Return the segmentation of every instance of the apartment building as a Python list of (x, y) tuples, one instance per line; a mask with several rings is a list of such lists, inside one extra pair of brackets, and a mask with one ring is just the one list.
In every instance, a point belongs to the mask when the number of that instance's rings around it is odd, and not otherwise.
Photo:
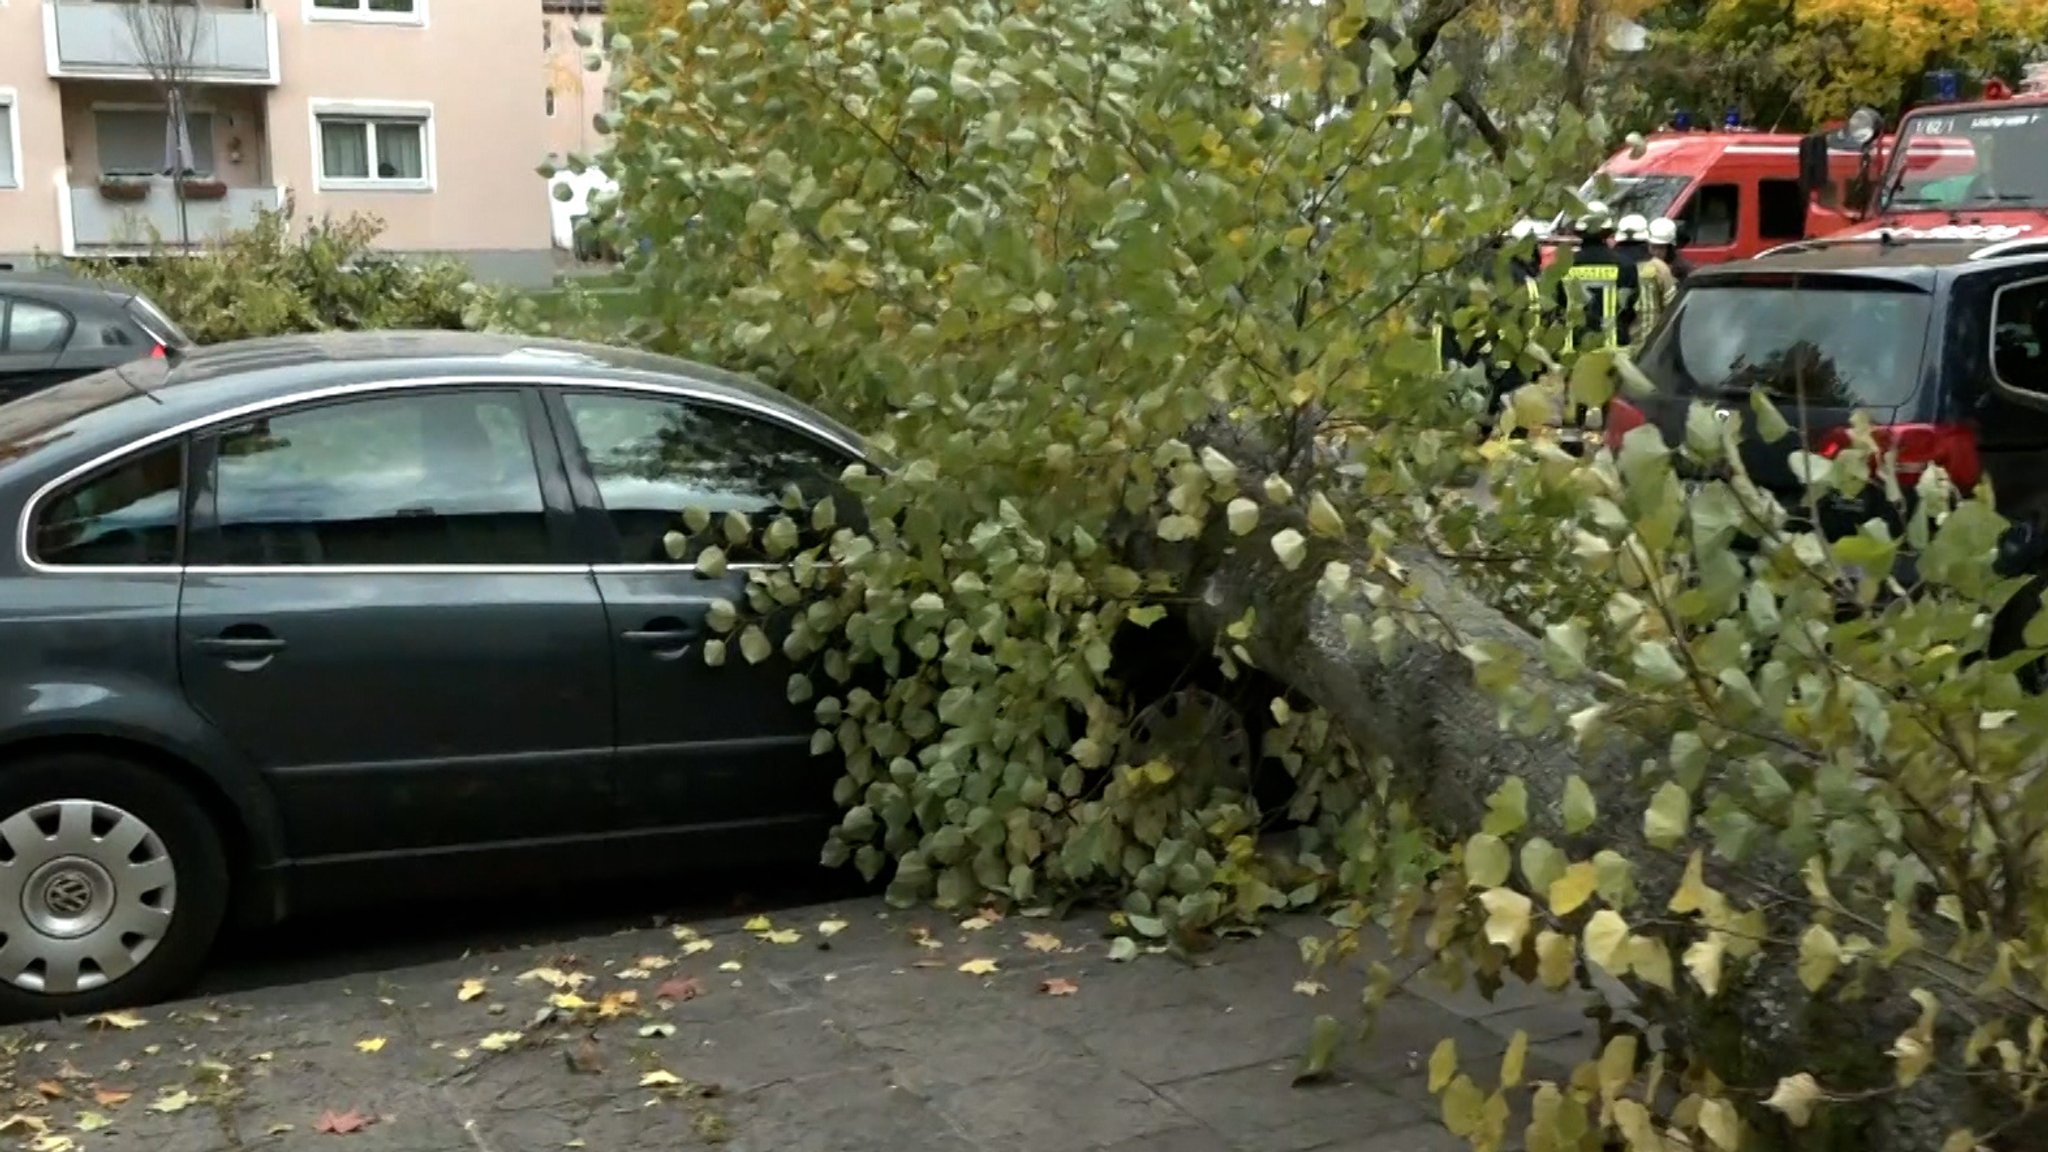
[[(163, 243), (201, 245), (291, 197), (298, 218), (369, 213), (385, 223), (379, 246), (396, 253), (449, 254), (468, 260), (481, 276), (516, 283), (544, 283), (553, 270), (546, 185), (534, 171), (549, 149), (545, 106), (536, 96), (534, 24), (507, 16), (518, 0), (155, 0), (0, 0), (0, 262), (38, 254), (123, 254), (147, 249), (152, 233)], [(186, 77), (182, 133), (159, 82), (168, 66)], [(167, 174), (180, 154), (189, 158), (182, 198)]]
[[(596, 127), (596, 117), (614, 107), (608, 61), (593, 70), (586, 67), (585, 54), (591, 50), (601, 50), (605, 42), (604, 22), (605, 0), (543, 0), (542, 43), (545, 88), (543, 99), (548, 153), (560, 160), (572, 155), (594, 156), (605, 147), (605, 139)], [(592, 49), (585, 49), (575, 38), (580, 30), (591, 42)]]

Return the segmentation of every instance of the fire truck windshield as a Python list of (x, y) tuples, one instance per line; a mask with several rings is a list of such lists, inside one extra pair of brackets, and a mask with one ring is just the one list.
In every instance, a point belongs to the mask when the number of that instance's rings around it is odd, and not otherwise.
[(1902, 125), (1887, 170), (1879, 206), (1881, 211), (2048, 208), (2048, 105), (2015, 105), (2008, 109), (1984, 109), (1955, 113), (1932, 111), (1909, 116)]
[(1649, 175), (1639, 176), (1598, 173), (1579, 188), (1578, 197), (1583, 202), (1601, 201), (1606, 204), (1611, 214), (1617, 219), (1630, 214), (1639, 214), (1652, 219), (1667, 215), (1676, 200), (1694, 180), (1692, 176), (1666, 175)]

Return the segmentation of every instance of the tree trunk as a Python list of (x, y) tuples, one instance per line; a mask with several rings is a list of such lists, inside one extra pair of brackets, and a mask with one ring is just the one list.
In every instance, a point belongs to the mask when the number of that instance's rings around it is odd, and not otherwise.
[[(1440, 834), (1460, 840), (1478, 831), (1488, 797), (1511, 776), (1527, 785), (1531, 836), (1542, 836), (1580, 860), (1609, 847), (1632, 860), (1642, 900), (1632, 913), (1661, 912), (1681, 879), (1685, 856), (1648, 846), (1640, 822), (1648, 798), (1638, 771), (1644, 752), (1614, 745), (1583, 757), (1559, 734), (1523, 737), (1497, 724), (1498, 703), (1476, 684), (1469, 662), (1451, 646), (1403, 635), (1389, 660), (1347, 643), (1341, 621), (1350, 612), (1371, 620), (1376, 612), (1362, 595), (1334, 605), (1317, 591), (1324, 564), (1341, 559), (1363, 574), (1365, 559), (1320, 540), (1297, 570), (1287, 571), (1266, 542), (1283, 525), (1269, 515), (1256, 532), (1238, 539), (1219, 526), (1202, 540), (1174, 546), (1147, 539), (1130, 545), (1141, 560), (1182, 575), (1196, 635), (1215, 642), (1250, 610), (1256, 625), (1245, 646), (1260, 668), (1326, 710), (1363, 751), (1390, 764), (1395, 788)], [(1884, 1088), (1894, 1077), (1886, 1051), (1918, 1014), (1900, 986), (1873, 975), (1868, 999), (1851, 1003), (1806, 993), (1787, 955), (1742, 974), (1732, 967), (1720, 996), (1709, 1001), (1680, 972), (1675, 996), (1652, 990), (1630, 1008), (1678, 1050), (1708, 1054), (1724, 1079), (1767, 1096), (1780, 1077), (1807, 1070), (1832, 1092)], [(1953, 1128), (1992, 1129), (1966, 1085), (1937, 1069), (1960, 1067), (1961, 1035), (1944, 1035), (1937, 1067), (1911, 1089), (1817, 1115), (1814, 1127), (1796, 1131), (1760, 1105), (1745, 1110), (1768, 1147), (1796, 1148), (1803, 1152), (1933, 1152)], [(1495, 641), (1524, 652), (1529, 677), (1545, 677), (1539, 642), (1462, 584), (1449, 563), (1418, 547), (1398, 558), (1429, 609), (1452, 626), (1462, 643)], [(1560, 799), (1567, 778), (1584, 778), (1604, 813), (1590, 836), (1564, 830)], [(1804, 892), (1792, 861), (1748, 869), (1747, 878), (1781, 891)], [(1224, 432), (1206, 439), (1241, 464), (1281, 458)], [(1540, 684), (1563, 716), (1594, 701), (1573, 684)], [(1708, 879), (1741, 903), (1764, 903), (1756, 884), (1711, 873)], [(1803, 917), (1770, 924), (1780, 938), (1804, 931)], [(1918, 924), (1931, 943), (1945, 938), (1939, 923)], [(2039, 1132), (2029, 1135), (2020, 1147), (2048, 1147)]]
[(1592, 67), (1600, 25), (1596, 0), (1576, 0), (1570, 38), (1568, 43), (1563, 82), (1565, 102), (1580, 112), (1587, 110)]

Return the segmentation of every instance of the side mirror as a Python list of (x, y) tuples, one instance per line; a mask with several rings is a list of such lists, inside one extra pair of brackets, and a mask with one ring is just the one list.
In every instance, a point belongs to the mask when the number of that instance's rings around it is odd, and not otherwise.
[(1831, 181), (1828, 138), (1823, 134), (1812, 134), (1802, 138), (1799, 147), (1798, 179), (1801, 190), (1809, 199), (1829, 188)]

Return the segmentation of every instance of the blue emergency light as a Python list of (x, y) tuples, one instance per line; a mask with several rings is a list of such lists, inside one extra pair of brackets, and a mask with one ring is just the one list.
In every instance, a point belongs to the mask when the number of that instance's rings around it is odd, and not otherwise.
[(1676, 131), (1687, 131), (1691, 129), (1692, 123), (1692, 116), (1689, 111), (1679, 110), (1672, 116), (1672, 125)]
[(1740, 110), (1731, 108), (1725, 113), (1723, 123), (1726, 128), (1733, 129), (1739, 127), (1741, 123)]
[(1957, 71), (1944, 69), (1928, 74), (1928, 80), (1935, 100), (1942, 102), (1958, 102), (1961, 96), (1960, 75)]

